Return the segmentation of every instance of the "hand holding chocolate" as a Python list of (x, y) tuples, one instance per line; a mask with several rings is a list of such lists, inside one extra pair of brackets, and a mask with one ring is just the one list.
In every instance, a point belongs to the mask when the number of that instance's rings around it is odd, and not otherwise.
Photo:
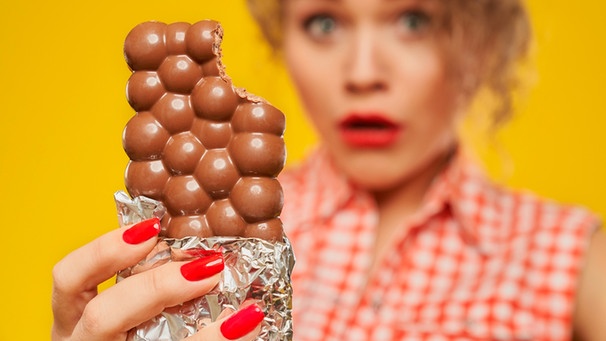
[(282, 137), (285, 127), (284, 115), (277, 109), (261, 99), (233, 86), (222, 65), (220, 45), (223, 31), (217, 22), (206, 20), (194, 24), (149, 22), (138, 25), (127, 36), (124, 47), (125, 56), (132, 73), (127, 86), (127, 97), (130, 105), (137, 113), (126, 125), (123, 136), (123, 146), (130, 160), (125, 176), (126, 187), (131, 197), (144, 196), (163, 202), (168, 211), (162, 220), (163, 236), (178, 238), (192, 235), (201, 237), (220, 236), (256, 237), (271, 241), (282, 241), (283, 233), (279, 216), (283, 203), (282, 189), (276, 178), (285, 163), (285, 145)]

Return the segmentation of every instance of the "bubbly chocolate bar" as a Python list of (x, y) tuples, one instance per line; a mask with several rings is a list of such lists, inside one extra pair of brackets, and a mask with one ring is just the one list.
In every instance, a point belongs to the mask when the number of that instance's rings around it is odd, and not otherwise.
[(276, 177), (284, 167), (286, 154), (284, 140), (285, 118), (282, 112), (262, 99), (234, 86), (226, 73), (221, 61), (221, 44), (223, 32), (219, 22), (205, 20), (192, 24), (180, 22), (176, 23), (147, 22), (137, 25), (127, 35), (124, 46), (125, 58), (132, 73), (127, 84), (127, 100), (136, 113), (128, 122), (123, 133), (123, 147), (130, 160), (125, 172), (125, 186), (132, 197), (143, 196), (160, 201), (166, 206), (167, 213), (162, 220), (162, 236), (177, 238), (187, 237), (236, 236), (258, 238), (274, 242), (283, 240), (283, 227), (279, 216), (283, 205), (283, 191)]

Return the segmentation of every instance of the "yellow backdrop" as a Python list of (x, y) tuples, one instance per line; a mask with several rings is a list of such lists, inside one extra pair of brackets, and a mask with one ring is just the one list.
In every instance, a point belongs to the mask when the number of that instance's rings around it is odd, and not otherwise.
[[(0, 8), (0, 188), (3, 236), (2, 277), (0, 299), (0, 340), (47, 340), (51, 323), (50, 299), (52, 266), (69, 251), (117, 225), (112, 193), (123, 188), (123, 171), (127, 160), (121, 146), (121, 129), (133, 113), (125, 100), (125, 84), (129, 74), (122, 55), (122, 41), (131, 28), (142, 21), (151, 20), (192, 22), (205, 18), (220, 20), (225, 27), (224, 62), (235, 83), (267, 98), (286, 113), (288, 118), (287, 141), (290, 162), (298, 160), (315, 139), (304, 119), (283, 70), (272, 60), (267, 48), (258, 46), (260, 38), (243, 5), (244, 0), (206, 1), (182, 0), (175, 5), (168, 1), (24, 1), (5, 1)], [(606, 201), (602, 199), (606, 170), (604, 131), (606, 124), (606, 70), (603, 63), (606, 59), (606, 27), (602, 18), (606, 5), (601, 0), (589, 0), (575, 6), (564, 0), (532, 0), (530, 4), (537, 37), (532, 93), (522, 101), (515, 120), (500, 135), (497, 153), (491, 148), (477, 148), (493, 176), (512, 186), (528, 188), (561, 201), (581, 203), (606, 216)], [(279, 75), (275, 83), (269, 80), (271, 74)]]

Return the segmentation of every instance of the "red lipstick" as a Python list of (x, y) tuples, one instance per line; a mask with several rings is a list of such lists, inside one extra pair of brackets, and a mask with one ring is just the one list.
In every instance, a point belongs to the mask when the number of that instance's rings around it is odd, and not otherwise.
[(346, 116), (338, 125), (341, 137), (346, 144), (352, 147), (359, 148), (385, 148), (390, 146), (395, 143), (402, 129), (400, 125), (391, 120), (384, 115), (375, 113), (353, 113)]

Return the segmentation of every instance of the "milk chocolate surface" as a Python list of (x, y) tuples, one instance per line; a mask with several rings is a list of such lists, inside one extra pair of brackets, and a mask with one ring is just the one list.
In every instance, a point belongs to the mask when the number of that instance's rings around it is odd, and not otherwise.
[(285, 120), (283, 113), (263, 100), (233, 86), (221, 63), (221, 50), (222, 28), (216, 21), (204, 20), (194, 24), (178, 23), (145, 22), (133, 28), (126, 38), (124, 47), (125, 59), (132, 73), (127, 84), (127, 100), (136, 113), (126, 125), (123, 135), (123, 147), (130, 160), (125, 173), (125, 184), (130, 195), (134, 197), (143, 195), (163, 202), (168, 211), (162, 222), (162, 236), (180, 238), (187, 236), (236, 236), (260, 238), (271, 241), (281, 241), (283, 234), (282, 222), (279, 217), (283, 204), (282, 188), (276, 178), (285, 164), (285, 147), (283, 139)]

